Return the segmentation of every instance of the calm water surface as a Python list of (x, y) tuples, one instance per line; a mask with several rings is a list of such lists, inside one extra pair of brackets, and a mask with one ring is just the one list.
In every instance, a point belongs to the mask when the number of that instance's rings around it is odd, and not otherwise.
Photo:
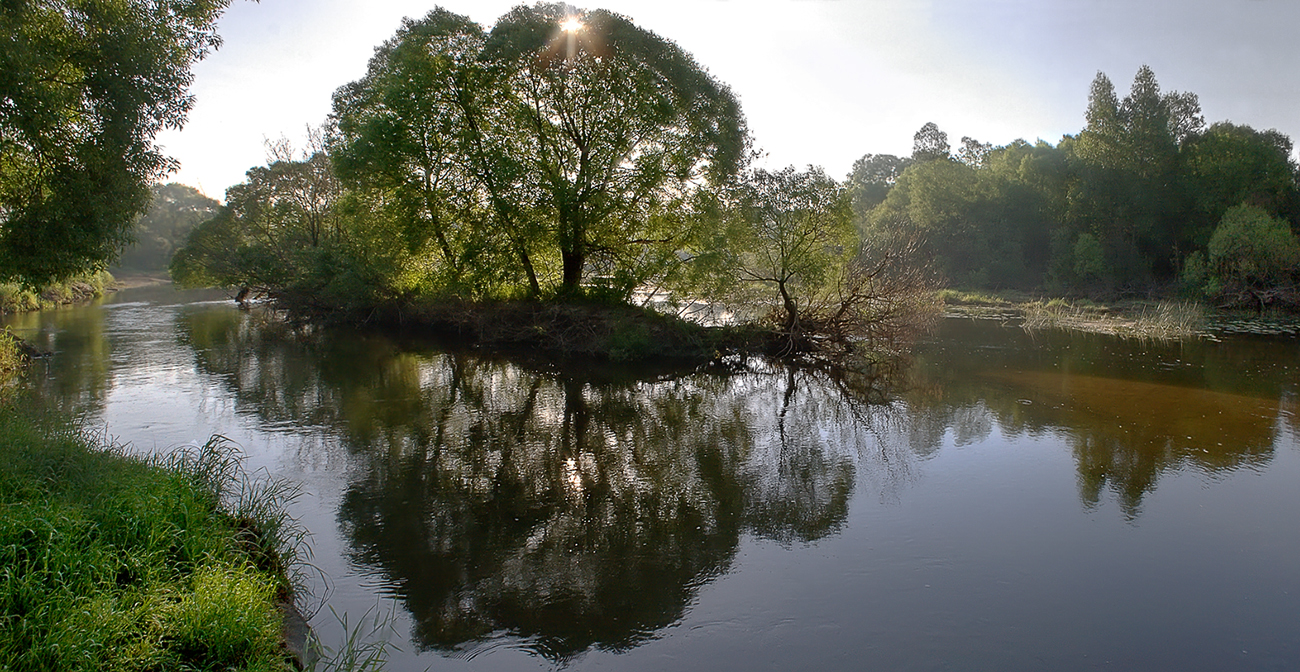
[(1229, 334), (1219, 340), (1160, 346), (1085, 334), (1028, 334), (997, 322), (950, 319), (919, 353), (905, 390), (890, 405), (866, 405), (812, 374), (753, 364), (704, 372), (570, 367), (443, 350), (425, 341), (346, 331), (295, 333), (262, 312), (241, 312), (221, 296), (150, 289), (121, 292), (102, 305), (7, 318), (10, 328), (54, 353), (32, 376), (41, 393), (143, 451), (166, 451), (222, 433), (244, 449), (248, 468), (303, 484), (292, 511), (311, 533), (313, 624), (328, 644), (343, 636), (334, 612), (390, 614), (398, 647), (391, 669), (848, 670), (1300, 670), (1300, 339)]

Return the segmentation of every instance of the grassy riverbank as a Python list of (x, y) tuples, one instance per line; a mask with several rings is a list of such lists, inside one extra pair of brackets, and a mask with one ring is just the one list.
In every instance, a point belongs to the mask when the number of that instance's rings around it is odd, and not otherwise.
[(237, 482), (238, 462), (220, 440), (164, 460), (129, 457), (119, 446), (62, 418), (11, 398), (0, 405), (0, 670), (293, 670), (293, 665), (282, 642), (282, 618), (278, 605), (288, 593), (276, 532), (281, 529), (265, 490), (228, 491)]
[(46, 287), (38, 291), (12, 283), (0, 283), (0, 315), (49, 309), (60, 306), (87, 302), (101, 295), (114, 284), (114, 277), (104, 270), (77, 277), (67, 281)]

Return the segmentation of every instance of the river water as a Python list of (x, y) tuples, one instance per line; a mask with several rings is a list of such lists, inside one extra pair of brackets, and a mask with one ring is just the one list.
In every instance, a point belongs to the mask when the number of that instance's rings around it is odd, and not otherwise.
[(662, 368), (584, 367), (440, 348), (426, 340), (349, 330), (293, 330), (264, 311), (241, 311), (221, 295), (148, 288), (121, 292), (99, 305), (5, 318), (5, 325), (53, 355), (37, 366), (30, 383), (43, 395), (139, 451), (168, 451), (222, 434), (244, 451), (247, 469), (301, 486), (291, 511), (311, 534), (306, 603), (321, 639), (333, 646), (366, 614), (386, 619), (394, 646), (390, 670), (597, 670), (1300, 670), (1300, 338), (1223, 333), (1218, 339), (1162, 344), (1061, 332), (1032, 334), (995, 320), (949, 319), (925, 342), (890, 404), (869, 404), (818, 374), (741, 361), (695, 373)]

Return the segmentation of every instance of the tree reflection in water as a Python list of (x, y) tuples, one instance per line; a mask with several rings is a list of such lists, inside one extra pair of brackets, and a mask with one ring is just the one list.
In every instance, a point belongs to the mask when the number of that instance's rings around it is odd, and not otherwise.
[(997, 430), (1009, 438), (1055, 436), (1073, 452), (1083, 506), (1095, 507), (1109, 490), (1127, 516), (1135, 516), (1163, 472), (1193, 468), (1212, 474), (1268, 462), (1280, 431), (1295, 423), (1296, 357), (1265, 344), (1156, 346), (1085, 335), (1057, 334), (1032, 338), (1015, 329), (951, 322), (917, 359), (913, 380), (896, 414), (862, 402), (877, 382), (754, 363), (698, 373), (531, 367), (475, 354), (454, 354), (357, 334), (313, 338), (252, 314), (212, 311), (185, 315), (182, 326), (204, 370), (227, 381), (242, 406), (276, 427), (313, 427), (343, 442), (357, 466), (338, 514), (357, 563), (374, 571), (413, 614), (417, 647), (468, 652), (504, 636), (553, 660), (564, 660), (592, 647), (617, 650), (635, 646), (682, 617), (700, 586), (730, 569), (742, 538), (750, 534), (786, 544), (806, 543), (835, 533), (844, 523), (860, 470), (879, 473), (884, 491), (909, 478), (912, 461), (952, 441), (960, 445), (984, 442)]
[(876, 407), (843, 402), (849, 380), (831, 380), (814, 372), (752, 364), (704, 373), (534, 369), (476, 354), (410, 351), (380, 337), (304, 339), (255, 316), (213, 312), (188, 316), (183, 329), (193, 343), (203, 369), (228, 380), (239, 400), (269, 422), (319, 426), (339, 435), (362, 467), (347, 488), (339, 514), (356, 562), (378, 572), (415, 618), (414, 642), (421, 647), (455, 651), (506, 633), (547, 658), (560, 661), (593, 647), (617, 650), (635, 646), (680, 618), (699, 587), (728, 569), (743, 535), (752, 534), (789, 544), (814, 541), (838, 530), (847, 517), (859, 460)]
[(1061, 434), (1074, 453), (1081, 501), (1089, 508), (1097, 506), (1109, 489), (1127, 517), (1139, 516), (1143, 497), (1155, 489), (1160, 474), (1192, 468), (1211, 474), (1262, 465), (1272, 459), (1280, 430), (1295, 423), (1296, 371), (1300, 364), (1294, 348), (1266, 341), (1240, 341), (1229, 344), (1197, 341), (1181, 344), (1162, 344), (1075, 333), (1024, 334), (1018, 327), (1000, 327), (995, 323), (951, 319), (942, 334), (918, 359), (908, 400), (914, 420), (907, 437), (915, 451), (924, 454), (939, 449), (949, 428), (957, 445), (984, 441), (997, 425), (1007, 436)]

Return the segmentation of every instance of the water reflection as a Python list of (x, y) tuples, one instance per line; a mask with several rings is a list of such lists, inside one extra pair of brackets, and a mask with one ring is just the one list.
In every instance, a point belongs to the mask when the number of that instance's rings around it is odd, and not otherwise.
[(424, 649), (463, 649), (505, 634), (545, 657), (561, 661), (594, 646), (614, 650), (631, 648), (680, 618), (700, 585), (729, 570), (743, 533), (788, 543), (809, 543), (836, 532), (847, 518), (860, 450), (867, 443), (865, 407), (843, 403), (834, 385), (819, 384), (813, 373), (779, 369), (754, 369), (696, 374), (602, 371), (534, 370), (476, 354), (424, 350), (375, 336), (331, 339), (305, 336), (261, 315), (214, 311), (181, 315), (180, 331), (196, 351), (201, 369), (224, 380), (242, 405), (272, 425), (320, 427), (340, 436), (361, 466), (343, 497), (339, 515), (355, 562), (375, 571), (415, 617), (414, 641)]
[(59, 355), (40, 358), (27, 376), (29, 384), (36, 388), (40, 397), (47, 399), (61, 410), (76, 416), (102, 412), (108, 391), (113, 352), (109, 339), (105, 337), (104, 320), (85, 320), (80, 310), (56, 310), (43, 312), (22, 313), (5, 317), (5, 326), (42, 352)]
[(1162, 345), (1084, 334), (1050, 333), (1031, 336), (996, 323), (953, 320), (919, 358), (914, 373), (914, 385), (908, 399), (917, 416), (908, 437), (913, 449), (923, 454), (939, 449), (950, 428), (956, 445), (984, 441), (998, 425), (1007, 436), (1056, 434), (1063, 437), (1074, 453), (1081, 500), (1088, 507), (1098, 506), (1107, 490), (1113, 493), (1122, 510), (1131, 518), (1139, 514), (1143, 497), (1155, 489), (1160, 474), (1194, 468), (1211, 475), (1243, 468), (1261, 468), (1271, 459), (1279, 433), (1287, 424), (1295, 432), (1297, 379), (1300, 365), (1295, 349), (1267, 341), (1195, 342)]

